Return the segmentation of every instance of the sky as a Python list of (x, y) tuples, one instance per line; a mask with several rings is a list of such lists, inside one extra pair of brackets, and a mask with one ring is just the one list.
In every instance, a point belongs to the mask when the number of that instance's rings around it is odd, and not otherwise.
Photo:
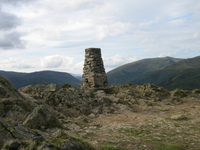
[(124, 64), (147, 58), (163, 57), (167, 56), (179, 58), (191, 58), (200, 55), (200, 0), (75, 0), (71, 1), (67, 0), (0, 0), (0, 70), (23, 72), (31, 72), (45, 70), (49, 70), (65, 72), (77, 74), (82, 74), (84, 61), (85, 49), (92, 47), (101, 48), (102, 56), (106, 72)]

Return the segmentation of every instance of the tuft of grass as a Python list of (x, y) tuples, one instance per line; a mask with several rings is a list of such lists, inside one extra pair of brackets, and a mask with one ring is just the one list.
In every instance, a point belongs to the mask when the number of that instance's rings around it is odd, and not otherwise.
[(122, 147), (116, 146), (118, 147), (112, 147), (114, 146), (105, 145), (107, 146), (103, 146), (97, 149), (100, 150), (129, 150), (127, 149)]
[(189, 96), (191, 93), (191, 91), (178, 89), (175, 89), (172, 94), (172, 96), (177, 97), (183, 98)]
[(54, 146), (58, 147), (64, 142), (68, 140), (69, 139), (55, 138), (51, 138), (53, 139), (49, 139), (44, 142), (49, 142), (50, 143)]
[(149, 130), (145, 130), (141, 129), (140, 130), (128, 129), (119, 129), (119, 132), (128, 134), (135, 137), (142, 137), (143, 134), (148, 134), (151, 132)]
[(158, 142), (154, 144), (156, 145), (155, 146), (154, 149), (157, 150), (187, 150), (187, 148), (185, 146), (181, 145), (175, 145), (167, 144), (159, 142)]
[(195, 89), (191, 92), (195, 94), (200, 94), (200, 89)]

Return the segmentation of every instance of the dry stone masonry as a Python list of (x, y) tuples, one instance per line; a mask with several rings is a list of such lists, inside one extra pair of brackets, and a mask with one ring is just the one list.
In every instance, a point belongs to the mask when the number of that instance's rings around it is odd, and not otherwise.
[(101, 49), (99, 48), (87, 48), (89, 49), (85, 49), (85, 61), (83, 70), (82, 83), (82, 88), (84, 88), (96, 90), (106, 89), (108, 87), (108, 83), (107, 78), (104, 67), (102, 58), (101, 57)]

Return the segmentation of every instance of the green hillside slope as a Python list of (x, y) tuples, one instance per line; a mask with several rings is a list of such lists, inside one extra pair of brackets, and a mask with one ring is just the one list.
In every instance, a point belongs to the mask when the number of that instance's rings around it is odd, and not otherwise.
[(81, 81), (74, 77), (68, 73), (61, 72), (49, 71), (44, 71), (29, 73), (22, 73), (12, 72), (0, 71), (0, 74), (4, 76), (10, 80), (14, 85), (16, 88), (20, 88), (29, 85), (42, 84), (47, 85), (51, 83), (57, 84), (59, 86), (64, 85), (62, 84), (68, 83), (74, 86), (75, 86), (79, 87), (81, 82)]
[(132, 83), (137, 84), (142, 84), (149, 83), (165, 87), (166, 88), (171, 90), (177, 88), (188, 90), (191, 90), (196, 88), (200, 88), (200, 56), (197, 57), (188, 59), (180, 61), (167, 67), (157, 70), (152, 71), (145, 74), (138, 78), (133, 80)]
[(181, 60), (181, 59), (174, 58), (170, 57), (165, 57), (161, 58), (157, 58), (145, 59), (137, 61), (132, 63), (126, 64), (108, 72), (107, 74), (109, 83), (111, 85), (116, 85), (125, 84), (134, 80), (141, 76), (150, 71), (155, 70), (168, 66), (177, 62)]

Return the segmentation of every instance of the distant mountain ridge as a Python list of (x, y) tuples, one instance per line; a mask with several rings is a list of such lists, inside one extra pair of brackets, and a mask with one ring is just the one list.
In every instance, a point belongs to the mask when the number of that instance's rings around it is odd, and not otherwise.
[[(130, 83), (141, 85), (148, 83), (163, 87), (169, 90), (172, 90), (177, 88), (187, 90), (200, 89), (200, 56), (195, 57), (187, 59), (174, 58), (170, 57), (154, 58), (145, 59), (123, 65), (108, 72), (107, 74), (109, 85), (120, 85)], [(79, 88), (81, 83), (81, 76), (76, 77), (68, 73), (63, 72), (49, 71), (43, 71), (28, 73), (12, 72), (4, 71), (0, 71), (0, 75), (4, 76), (10, 80), (16, 88), (20, 88), (29, 85), (33, 85), (40, 84), (47, 85), (53, 83), (59, 86), (64, 85), (62, 84), (68, 83)]]
[(134, 80), (150, 71), (156, 70), (173, 64), (183, 59), (181, 59), (169, 57), (163, 57), (161, 58), (152, 58), (144, 59), (131, 63), (126, 64), (112, 70), (107, 73), (108, 79), (110, 85), (116, 85), (125, 84), (129, 82)]
[(186, 90), (191, 90), (195, 89), (200, 88), (200, 56), (197, 56), (197, 57), (186, 59), (173, 64), (164, 68), (157, 70), (152, 71), (145, 74), (145, 75), (138, 77), (140, 78), (135, 79), (132, 81), (131, 82), (135, 84), (140, 84), (149, 83), (164, 87), (170, 90), (172, 90), (176, 88), (178, 88)]
[(148, 83), (163, 87), (172, 90), (177, 88), (187, 90), (192, 90), (198, 88), (200, 88), (200, 56), (195, 57), (187, 59), (180, 59), (169, 57), (157, 58), (145, 59), (137, 61), (132, 63), (126, 64), (113, 70), (109, 72), (108, 71), (108, 76), (109, 84), (112, 85), (116, 85), (125, 84), (130, 82), (134, 84), (138, 84), (140, 85)]
[(0, 75), (1, 75), (9, 79), (13, 84), (16, 88), (20, 88), (29, 85), (33, 85), (40, 84), (47, 85), (51, 83), (53, 83), (59, 86), (64, 85), (62, 84), (68, 83), (74, 86), (79, 87), (81, 82), (81, 81), (76, 78), (70, 74), (69, 73), (52, 71), (43, 71), (28, 73), (13, 72), (5, 71), (0, 71)]

